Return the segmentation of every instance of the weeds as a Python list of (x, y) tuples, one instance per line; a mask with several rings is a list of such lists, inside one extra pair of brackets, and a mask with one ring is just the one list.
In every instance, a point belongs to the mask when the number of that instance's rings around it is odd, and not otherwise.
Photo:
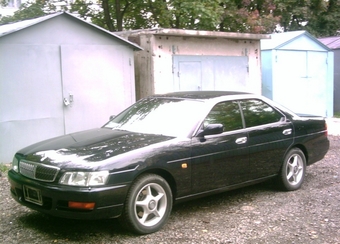
[(4, 173), (8, 171), (10, 167), (9, 166), (9, 165), (2, 163), (0, 163), (0, 172)]

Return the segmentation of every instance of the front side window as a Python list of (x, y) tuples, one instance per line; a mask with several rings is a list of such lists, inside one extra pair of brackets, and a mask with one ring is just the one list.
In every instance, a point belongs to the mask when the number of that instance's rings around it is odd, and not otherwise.
[(238, 102), (234, 101), (228, 101), (226, 102), (222, 102), (215, 105), (205, 119), (204, 124), (205, 127), (208, 124), (222, 124), (224, 127), (224, 132), (241, 129), (243, 128), (242, 118)]
[(283, 118), (283, 115), (263, 101), (255, 99), (250, 99), (252, 100), (241, 100), (240, 103), (244, 116), (246, 127), (250, 127), (268, 124), (278, 122)]

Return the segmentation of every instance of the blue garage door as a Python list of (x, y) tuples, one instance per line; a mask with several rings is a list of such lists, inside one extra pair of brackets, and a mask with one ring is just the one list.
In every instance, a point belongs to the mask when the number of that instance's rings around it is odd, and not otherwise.
[(275, 83), (273, 85), (273, 100), (281, 104), (295, 112), (305, 114), (310, 114), (324, 116), (328, 116), (327, 111), (327, 64), (327, 52), (279, 50), (277, 52), (275, 79)]

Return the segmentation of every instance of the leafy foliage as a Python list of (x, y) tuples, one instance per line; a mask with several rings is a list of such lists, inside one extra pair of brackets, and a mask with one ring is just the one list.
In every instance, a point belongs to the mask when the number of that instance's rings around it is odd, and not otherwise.
[(312, 34), (316, 36), (334, 36), (339, 35), (340, 25), (340, 4), (339, 0), (329, 0), (322, 10), (319, 14), (313, 14), (309, 20), (306, 29)]
[[(76, 0), (70, 7), (70, 11), (78, 14), (80, 17), (111, 31), (117, 31), (133, 29), (145, 29), (158, 27), (167, 28), (190, 29), (200, 30), (223, 31), (255, 33), (271, 33), (279, 31), (278, 26), (282, 31), (307, 30), (317, 36), (322, 36), (335, 35), (340, 28), (340, 21), (339, 23), (340, 11), (339, 0)], [(57, 10), (54, 5), (56, 0), (39, 0), (35, 2), (30, 2), (22, 5), (18, 11), (12, 17), (3, 17), (0, 21), (0, 23), (7, 23), (12, 21), (41, 16), (54, 11), (68, 10), (62, 9)]]
[[(48, 14), (58, 12), (57, 8), (55, 4), (56, 2), (41, 0), (38, 0), (34, 1), (29, 1), (25, 3), (24, 3), (20, 6), (19, 10), (15, 11), (13, 16), (5, 16), (0, 19), (0, 24), (3, 24), (24, 20), (40, 17)], [(63, 11), (67, 10), (67, 8), (60, 8), (59, 11)], [(3, 1), (1, 5), (5, 5), (8, 3)]]

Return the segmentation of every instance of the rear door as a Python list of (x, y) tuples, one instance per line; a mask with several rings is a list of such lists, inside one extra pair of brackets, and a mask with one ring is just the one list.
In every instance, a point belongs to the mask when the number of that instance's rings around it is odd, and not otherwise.
[(249, 171), (250, 179), (257, 179), (273, 175), (278, 173), (282, 164), (284, 156), (290, 146), (293, 142), (293, 127), (291, 122), (285, 118), (285, 116), (275, 109), (263, 101), (255, 99), (250, 99), (248, 100), (241, 100), (240, 103), (244, 115), (245, 123), (248, 133), (249, 165)]

